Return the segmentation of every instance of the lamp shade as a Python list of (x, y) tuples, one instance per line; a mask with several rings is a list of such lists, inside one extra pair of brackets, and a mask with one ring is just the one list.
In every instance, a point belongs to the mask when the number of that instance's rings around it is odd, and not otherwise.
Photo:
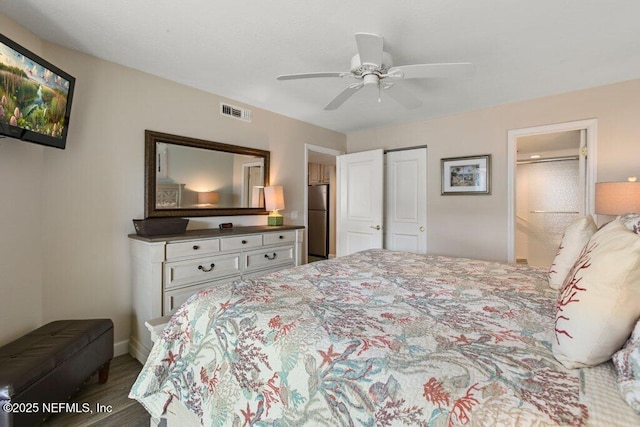
[(207, 192), (198, 192), (197, 199), (198, 197), (198, 204), (217, 204), (219, 200), (219, 196), (217, 192), (211, 191)]
[(640, 213), (640, 182), (604, 182), (595, 184), (595, 213), (606, 215), (622, 215), (628, 213)]
[(265, 202), (266, 206), (266, 210), (272, 211), (276, 211), (285, 208), (283, 190), (283, 186), (269, 186), (264, 188)]

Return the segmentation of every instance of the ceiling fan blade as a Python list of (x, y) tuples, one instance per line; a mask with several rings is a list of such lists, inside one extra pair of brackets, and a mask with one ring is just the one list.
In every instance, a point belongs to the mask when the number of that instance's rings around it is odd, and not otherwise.
[(373, 65), (376, 69), (382, 64), (383, 48), (383, 37), (379, 35), (367, 33), (356, 33), (355, 36), (361, 65)]
[(277, 77), (277, 80), (286, 80), (301, 79), (313, 78), (336, 77), (341, 77), (350, 76), (353, 74), (349, 72), (317, 72), (313, 73), (305, 73), (297, 74), (281, 75)]
[(475, 68), (472, 63), (438, 63), (434, 64), (418, 64), (392, 67), (388, 72), (389, 77), (409, 79), (418, 78), (460, 77), (465, 77), (473, 74)]
[(414, 109), (420, 107), (423, 103), (410, 92), (397, 85), (394, 85), (384, 92), (390, 96), (390, 97), (403, 106), (408, 109)]
[(353, 95), (361, 88), (365, 85), (362, 83), (357, 83), (349, 86), (345, 89), (339, 94), (328, 104), (324, 108), (324, 110), (334, 110), (338, 108), (348, 99)]

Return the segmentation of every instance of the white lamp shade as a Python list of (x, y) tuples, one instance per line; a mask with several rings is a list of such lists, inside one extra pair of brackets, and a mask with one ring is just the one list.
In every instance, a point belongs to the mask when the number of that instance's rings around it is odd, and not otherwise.
[(597, 214), (610, 215), (622, 215), (628, 213), (640, 213), (640, 182), (605, 182), (601, 183), (596, 183), (595, 190), (595, 211)]
[(197, 196), (198, 200), (198, 204), (217, 204), (219, 200), (219, 196), (217, 192), (211, 191), (209, 192), (198, 192)]
[(283, 190), (283, 186), (269, 186), (264, 188), (265, 201), (266, 207), (265, 205), (266, 210), (270, 211), (274, 211), (279, 210), (285, 208)]

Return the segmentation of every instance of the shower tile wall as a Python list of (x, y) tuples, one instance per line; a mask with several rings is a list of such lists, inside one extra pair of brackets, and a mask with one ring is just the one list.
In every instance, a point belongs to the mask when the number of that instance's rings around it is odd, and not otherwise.
[(529, 265), (548, 267), (553, 261), (563, 233), (566, 228), (578, 215), (579, 208), (578, 187), (578, 160), (565, 160), (559, 161), (535, 163), (518, 165), (517, 169), (516, 228), (516, 259), (527, 259)]

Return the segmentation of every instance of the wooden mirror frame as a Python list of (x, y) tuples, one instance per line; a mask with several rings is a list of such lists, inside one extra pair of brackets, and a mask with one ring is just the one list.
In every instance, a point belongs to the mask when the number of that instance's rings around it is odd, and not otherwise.
[(145, 129), (145, 218), (164, 217), (194, 217), (217, 216), (252, 215), (265, 215), (269, 212), (264, 208), (188, 208), (184, 209), (178, 208), (167, 208), (157, 209), (156, 204), (156, 175), (157, 143), (159, 142), (223, 152), (261, 157), (264, 159), (264, 185), (269, 186), (269, 174), (270, 152), (268, 151), (244, 147), (204, 140), (168, 134)]

